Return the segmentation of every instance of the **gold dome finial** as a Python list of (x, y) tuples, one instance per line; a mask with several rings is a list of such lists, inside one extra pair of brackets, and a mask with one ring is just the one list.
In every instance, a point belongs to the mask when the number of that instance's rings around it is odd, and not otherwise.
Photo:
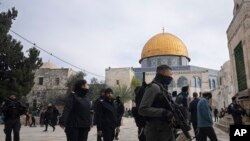
[(163, 31), (164, 34), (164, 25), (162, 29)]

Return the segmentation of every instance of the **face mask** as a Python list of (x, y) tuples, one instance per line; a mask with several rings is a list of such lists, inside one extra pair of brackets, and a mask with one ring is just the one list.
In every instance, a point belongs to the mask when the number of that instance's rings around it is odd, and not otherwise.
[(79, 92), (77, 94), (81, 96), (82, 96), (86, 95), (89, 91), (89, 89), (83, 88), (79, 89)]
[(169, 85), (171, 82), (173, 78), (169, 76), (162, 76), (163, 83), (166, 85)]

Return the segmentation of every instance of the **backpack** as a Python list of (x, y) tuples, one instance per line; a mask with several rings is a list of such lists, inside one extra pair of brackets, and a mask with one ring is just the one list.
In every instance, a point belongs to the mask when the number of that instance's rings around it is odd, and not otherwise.
[(140, 115), (138, 111), (140, 106), (140, 104), (146, 89), (149, 84), (143, 83), (142, 86), (137, 87), (135, 91), (135, 100), (136, 106), (132, 108), (132, 113), (135, 119), (136, 125), (139, 127), (145, 127), (146, 123), (146, 118)]

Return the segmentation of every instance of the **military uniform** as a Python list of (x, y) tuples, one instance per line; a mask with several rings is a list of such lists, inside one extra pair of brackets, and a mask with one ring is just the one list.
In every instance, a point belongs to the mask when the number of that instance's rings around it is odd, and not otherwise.
[(229, 107), (231, 111), (235, 126), (236, 125), (241, 125), (242, 123), (242, 115), (244, 114), (244, 110), (239, 104), (235, 103), (231, 103)]
[(148, 141), (173, 141), (175, 140), (172, 126), (171, 125), (170, 120), (173, 116), (173, 115), (166, 103), (166, 100), (161, 89), (159, 85), (155, 83), (151, 83), (146, 89), (139, 108), (139, 114), (145, 117), (146, 117), (147, 121), (145, 129), (145, 133), (146, 139)]
[[(97, 117), (96, 119), (97, 115), (96, 117), (97, 107), (97, 105), (101, 102), (103, 101), (103, 97), (101, 96), (97, 99), (96, 100), (94, 103), (93, 110), (94, 108), (94, 125), (96, 125), (96, 121)], [(102, 141), (102, 135), (97, 135), (97, 141)], [(97, 131), (98, 133), (98, 128)]]
[(99, 101), (97, 105), (96, 118), (96, 122), (98, 131), (102, 131), (103, 136), (103, 140), (106, 141), (113, 141), (115, 133), (115, 129), (117, 126), (116, 110), (114, 104), (113, 100), (109, 100), (109, 99), (105, 97)]

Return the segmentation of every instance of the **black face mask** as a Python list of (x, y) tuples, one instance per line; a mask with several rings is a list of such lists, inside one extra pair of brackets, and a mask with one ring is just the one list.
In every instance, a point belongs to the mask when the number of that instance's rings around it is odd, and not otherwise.
[(173, 78), (169, 76), (165, 76), (160, 74), (157, 74), (155, 80), (163, 84), (164, 85), (169, 85), (171, 82)]
[(162, 76), (162, 80), (165, 85), (169, 85), (172, 81), (173, 78), (169, 76)]
[(89, 89), (81, 88), (77, 91), (77, 94), (80, 96), (85, 96), (89, 91)]

